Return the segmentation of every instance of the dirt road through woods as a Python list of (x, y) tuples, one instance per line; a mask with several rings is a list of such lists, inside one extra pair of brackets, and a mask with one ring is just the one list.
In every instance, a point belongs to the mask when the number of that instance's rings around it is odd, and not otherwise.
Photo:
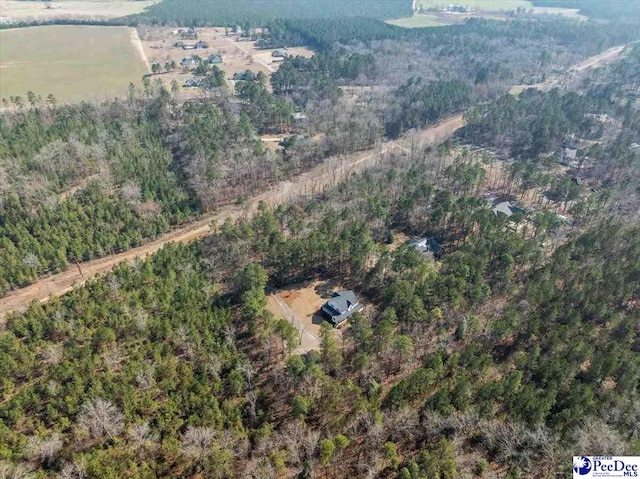
[[(40, 279), (29, 286), (12, 292), (0, 299), (0, 320), (10, 312), (22, 309), (33, 301), (46, 301), (53, 296), (60, 296), (73, 288), (74, 284), (80, 285), (90, 278), (110, 270), (118, 263), (144, 257), (157, 251), (169, 242), (179, 242), (186, 243), (208, 235), (212, 223), (221, 223), (228, 217), (237, 218), (243, 215), (249, 216), (254, 212), (259, 200), (273, 206), (301, 196), (310, 195), (321, 192), (324, 187), (334, 184), (348, 175), (361, 170), (376, 162), (384, 153), (399, 149), (407, 152), (410, 140), (404, 138), (383, 143), (378, 147), (371, 150), (329, 159), (310, 170), (297, 176), (291, 180), (280, 183), (253, 198), (250, 204), (243, 206), (231, 205), (188, 225), (170, 232), (155, 240), (133, 249), (114, 255), (82, 263), (78, 266), (73, 266), (61, 273)], [(417, 140), (424, 145), (435, 145), (448, 138), (464, 124), (462, 115), (456, 115), (438, 124), (420, 131), (414, 136), (412, 142)], [(612, 48), (596, 56), (586, 59), (573, 67), (567, 74), (601, 66), (616, 60), (627, 45)], [(557, 77), (537, 85), (522, 85), (513, 87), (511, 93), (518, 92), (528, 88), (549, 89), (549, 81), (557, 82)]]
[[(350, 174), (361, 170), (376, 162), (383, 154), (399, 148), (405, 149), (406, 138), (387, 142), (374, 149), (343, 156), (330, 158), (314, 168), (295, 177), (291, 180), (276, 184), (266, 191), (254, 197), (248, 205), (239, 206), (229, 205), (188, 225), (170, 232), (151, 242), (124, 252), (74, 265), (61, 273), (45, 277), (26, 287), (11, 292), (0, 300), (0, 319), (10, 312), (19, 310), (25, 307), (32, 301), (46, 301), (53, 296), (59, 296), (71, 290), (74, 285), (80, 285), (90, 278), (108, 271), (121, 262), (145, 257), (158, 251), (166, 244), (172, 242), (186, 243), (208, 235), (212, 223), (221, 224), (227, 217), (236, 218), (253, 214), (260, 200), (272, 206), (300, 197), (321, 192), (323, 188), (336, 183)], [(463, 125), (462, 115), (457, 115), (420, 132), (419, 139), (425, 145), (432, 145), (445, 140)]]
[(586, 59), (573, 66), (563, 75), (551, 75), (543, 82), (530, 85), (515, 85), (510, 90), (511, 95), (517, 95), (523, 91), (531, 88), (546, 91), (550, 90), (561, 85), (561, 81), (566, 78), (568, 79), (586, 70), (599, 67), (605, 66), (618, 60), (622, 53), (629, 44), (610, 48), (602, 53)]

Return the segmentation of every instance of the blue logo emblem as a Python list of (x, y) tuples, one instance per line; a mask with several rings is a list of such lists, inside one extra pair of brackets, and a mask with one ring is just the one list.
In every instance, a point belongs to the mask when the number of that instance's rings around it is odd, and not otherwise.
[(590, 458), (584, 457), (577, 458), (579, 459), (574, 463), (573, 468), (574, 472), (580, 475), (586, 475), (590, 473), (592, 469), (592, 464)]

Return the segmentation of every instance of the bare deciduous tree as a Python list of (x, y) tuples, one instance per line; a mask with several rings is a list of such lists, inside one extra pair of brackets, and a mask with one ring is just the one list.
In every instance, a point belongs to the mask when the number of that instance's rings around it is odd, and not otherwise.
[(39, 463), (43, 463), (51, 461), (63, 447), (63, 442), (58, 433), (54, 433), (45, 438), (33, 436), (27, 442), (25, 453), (28, 458)]
[(84, 468), (81, 464), (74, 462), (70, 462), (72, 463), (68, 463), (61, 469), (60, 476), (61, 479), (84, 479), (85, 475), (84, 472)]
[(23, 464), (13, 463), (6, 461), (0, 461), (0, 479), (30, 479), (35, 476), (30, 472), (30, 470), (27, 466)]
[(101, 438), (106, 436), (112, 439), (121, 433), (124, 427), (124, 417), (118, 408), (110, 402), (101, 398), (97, 398), (84, 403), (78, 418), (81, 425), (87, 429), (93, 438)]
[(193, 427), (189, 426), (185, 432), (182, 439), (182, 452), (187, 456), (202, 461), (210, 454), (216, 433), (214, 429), (203, 427)]

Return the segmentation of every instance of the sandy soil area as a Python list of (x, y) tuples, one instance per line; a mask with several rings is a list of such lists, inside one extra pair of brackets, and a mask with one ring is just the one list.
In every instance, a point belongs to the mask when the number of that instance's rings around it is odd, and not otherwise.
[[(325, 282), (317, 281), (304, 285), (297, 285), (268, 295), (268, 310), (277, 318), (283, 318), (288, 320), (298, 329), (300, 336), (300, 345), (294, 352), (301, 354), (314, 350), (320, 350), (320, 330), (324, 319), (319, 311), (321, 307), (328, 299), (328, 295), (323, 292), (330, 289)], [(336, 334), (341, 337), (343, 329), (337, 329)]]

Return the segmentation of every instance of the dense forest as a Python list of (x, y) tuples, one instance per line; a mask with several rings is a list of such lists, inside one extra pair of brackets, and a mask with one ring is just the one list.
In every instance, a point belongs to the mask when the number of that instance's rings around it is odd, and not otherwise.
[(253, 27), (262, 26), (266, 22), (279, 18), (342, 18), (347, 17), (398, 18), (412, 15), (411, 1), (403, 0), (271, 0), (266, 2), (257, 0), (238, 0), (231, 2), (224, 0), (209, 0), (205, 3), (192, 0), (164, 0), (147, 9), (144, 13), (136, 16), (136, 20), (144, 23), (157, 24), (171, 24), (203, 26), (212, 24), (224, 26), (238, 26)]
[[(475, 40), (509, 39), (513, 41), (525, 39), (531, 40), (537, 39), (575, 49), (586, 55), (615, 44), (624, 43), (638, 34), (638, 24), (602, 24), (594, 22), (579, 22), (568, 20), (535, 20), (521, 19), (508, 22), (473, 18), (460, 25), (455, 25), (436, 28), (402, 28), (371, 18), (349, 18), (321, 19), (287, 19), (275, 21), (267, 24), (269, 34), (265, 37), (274, 45), (283, 44), (304, 44), (323, 50), (331, 47), (337, 43), (368, 42), (379, 40), (396, 40), (421, 42), (425, 47), (473, 48), (474, 53), (481, 52), (483, 45), (468, 45)], [(264, 44), (269, 44), (265, 38)]]
[[(43, 99), (32, 93), (7, 99), (0, 115), (0, 296), (74, 264), (133, 248), (195, 218), (212, 221), (208, 235), (187, 245), (170, 243), (152, 256), (119, 265), (64, 294), (0, 317), (0, 479), (211, 478), (541, 479), (570, 476), (573, 454), (640, 455), (640, 337), (640, 45), (628, 46), (617, 61), (598, 69), (570, 70), (578, 60), (640, 38), (638, 23), (611, 21), (593, 22), (521, 18), (510, 21), (470, 20), (459, 26), (404, 30), (380, 19), (412, 13), (405, 0), (281, 1), (163, 0), (136, 20), (166, 25), (238, 24), (262, 48), (306, 45), (316, 49), (313, 58), (285, 55), (271, 75), (250, 72), (231, 84), (221, 69), (201, 64), (193, 74), (208, 80), (201, 93), (181, 102), (178, 85), (146, 79), (125, 98), (99, 104), (59, 105), (53, 96)], [(363, 307), (337, 330), (316, 314), (304, 315), (276, 298), (295, 298), (311, 310), (342, 289), (352, 290)], [(437, 145), (427, 127), (465, 122), (454, 136)], [(512, 85), (542, 83), (552, 75), (554, 88), (507, 94)], [(592, 0), (535, 0), (543, 4), (599, 9)], [(282, 186), (281, 202), (257, 201)], [(429, 251), (423, 253), (410, 240), (428, 237)], [(331, 157), (318, 179), (313, 168)], [(314, 186), (296, 191), (303, 178)]]
[[(120, 266), (111, 274), (46, 305), (32, 305), (26, 313), (12, 316), (0, 336), (2, 468), (14, 474), (30, 470), (43, 477), (147, 477), (186, 476), (275, 478), (281, 476), (461, 477), (499, 471), (507, 477), (541, 477), (568, 469), (575, 446), (600, 454), (638, 454), (635, 436), (638, 395), (638, 355), (635, 334), (639, 285), (640, 233), (636, 228), (605, 220), (605, 203), (591, 214), (593, 227), (566, 240), (545, 212), (534, 215), (528, 234), (497, 217), (474, 193), (490, 181), (490, 167), (464, 151), (448, 152), (446, 145), (438, 151), (404, 152), (389, 162), (344, 181), (320, 197), (271, 210), (262, 205), (254, 218), (225, 222), (213, 236), (191, 246), (169, 246), (150, 260)], [(331, 328), (322, 328), (319, 351), (300, 356), (293, 352), (300, 338), (291, 324), (266, 311), (265, 285), (294, 285), (317, 276), (358, 290), (370, 306), (353, 320), (340, 342)], [(404, 246), (391, 249), (385, 243), (390, 231), (430, 232), (449, 247), (439, 264)], [(549, 241), (556, 251), (548, 256)]]

